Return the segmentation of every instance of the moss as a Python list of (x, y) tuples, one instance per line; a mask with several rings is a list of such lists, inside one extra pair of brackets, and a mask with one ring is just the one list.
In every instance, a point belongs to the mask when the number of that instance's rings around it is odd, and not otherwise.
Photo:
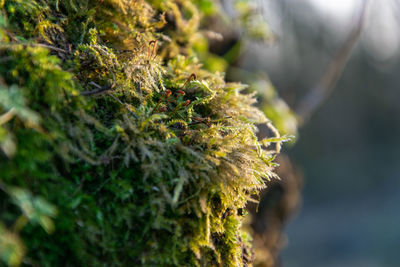
[(204, 40), (199, 30), (201, 18), (217, 9), (210, 1), (147, 1), (113, 0), (96, 1), (54, 0), (1, 0), (0, 57), (0, 198), (2, 204), (0, 211), (0, 258), (8, 265), (29, 264), (47, 266), (164, 266), (247, 265), (249, 261), (249, 242), (240, 228), (243, 217), (239, 211), (273, 176), (273, 155), (256, 136), (256, 124), (269, 121), (254, 106), (254, 96), (243, 93), (245, 86), (235, 83), (226, 83), (222, 73), (212, 73), (202, 68), (194, 48), (196, 40)]

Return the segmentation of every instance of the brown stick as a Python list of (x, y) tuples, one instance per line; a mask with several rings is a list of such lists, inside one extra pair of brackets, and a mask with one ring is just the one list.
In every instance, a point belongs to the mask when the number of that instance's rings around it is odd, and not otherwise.
[(115, 82), (115, 77), (114, 73), (110, 70), (111, 73), (113, 78), (113, 82), (111, 86), (102, 86), (92, 81), (88, 83), (91, 85), (96, 87), (98, 88), (93, 90), (81, 92), (81, 95), (85, 96), (89, 96), (103, 93), (111, 90), (114, 88), (116, 81)]
[(94, 82), (90, 82), (89, 84), (94, 86), (98, 88), (93, 90), (81, 92), (81, 95), (85, 96), (89, 96), (103, 93), (108, 91), (112, 89), (112, 88), (107, 86), (103, 87)]
[(308, 120), (316, 109), (325, 101), (332, 91), (341, 75), (352, 51), (354, 48), (361, 34), (368, 6), (369, 0), (364, 0), (361, 7), (361, 11), (358, 19), (356, 23), (342, 47), (341, 47), (333, 58), (327, 69), (315, 87), (311, 89), (309, 93), (301, 100), (296, 111), (301, 116), (303, 124)]

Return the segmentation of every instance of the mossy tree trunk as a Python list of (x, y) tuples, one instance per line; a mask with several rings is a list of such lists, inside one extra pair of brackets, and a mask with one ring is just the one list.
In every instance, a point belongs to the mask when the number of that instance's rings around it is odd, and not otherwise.
[(242, 93), (246, 86), (236, 83), (225, 83), (223, 74), (204, 69), (199, 58), (209, 63), (216, 59), (207, 53), (207, 40), (200, 31), (202, 19), (217, 11), (217, 6), (209, 1), (170, 0), (166, 1), (115, 0), (1, 0), (0, 5), (0, 213), (0, 258), (9, 265), (67, 266), (247, 266), (252, 262), (251, 239), (241, 227), (245, 214), (244, 207), (274, 175), (274, 152), (266, 149), (270, 142), (280, 142), (280, 138), (257, 140), (255, 124), (267, 122), (267, 118), (254, 105), (254, 95)]

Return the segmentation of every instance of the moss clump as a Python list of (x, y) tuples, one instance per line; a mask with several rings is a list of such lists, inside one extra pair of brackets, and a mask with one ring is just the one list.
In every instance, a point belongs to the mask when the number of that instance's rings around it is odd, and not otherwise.
[(1, 0), (0, 6), (0, 203), (0, 259), (8, 265), (74, 266), (209, 266), (220, 265), (233, 266), (246, 265), (251, 263), (250, 240), (241, 229), (244, 205), (265, 185), (265, 181), (273, 177), (273, 154), (262, 145), (269, 142), (257, 140), (255, 124), (268, 122), (263, 114), (252, 106), (255, 101), (253, 95), (243, 94), (245, 86), (235, 83), (226, 83), (222, 73), (211, 73), (200, 66), (194, 47), (197, 40), (204, 40), (199, 31), (203, 11), (213, 10), (210, 1), (72, 0)]

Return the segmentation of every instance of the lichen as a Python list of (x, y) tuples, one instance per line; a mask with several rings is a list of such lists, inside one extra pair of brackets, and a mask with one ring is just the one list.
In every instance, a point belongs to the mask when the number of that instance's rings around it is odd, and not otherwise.
[(266, 181), (274, 177), (274, 153), (265, 146), (266, 142), (256, 138), (256, 124), (269, 122), (263, 113), (254, 107), (255, 95), (244, 93), (245, 85), (225, 82), (223, 73), (213, 73), (203, 68), (194, 48), (197, 40), (201, 39), (200, 26), (212, 3), (208, 1), (171, 0), (165, 1), (123, 0), (2, 0), (0, 4), (0, 198), (0, 259), (10, 265), (29, 264), (51, 266), (246, 266), (251, 263), (250, 239), (241, 228), (246, 203), (253, 200)]

